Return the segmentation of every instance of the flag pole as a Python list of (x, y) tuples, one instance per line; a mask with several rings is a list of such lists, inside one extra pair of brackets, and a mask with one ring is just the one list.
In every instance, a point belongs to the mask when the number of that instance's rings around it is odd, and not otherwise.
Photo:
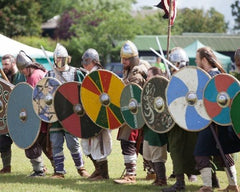
[(167, 44), (167, 58), (169, 61), (169, 50), (170, 44), (171, 30), (171, 23), (172, 9), (172, 0), (170, 0), (169, 13), (168, 27), (168, 31)]

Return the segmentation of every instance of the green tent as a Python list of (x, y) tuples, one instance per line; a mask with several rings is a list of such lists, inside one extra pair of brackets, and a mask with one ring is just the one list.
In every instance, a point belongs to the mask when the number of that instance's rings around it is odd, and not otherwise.
[[(192, 65), (196, 65), (195, 60), (197, 50), (202, 47), (205, 47), (205, 45), (204, 45), (199, 41), (197, 40), (195, 41), (191, 44), (184, 48), (184, 49), (186, 52), (189, 58), (189, 64)], [(214, 51), (214, 53), (219, 61), (222, 65), (225, 70), (225, 71), (229, 72), (231, 66), (232, 60), (231, 62), (231, 57), (227, 56), (224, 55)]]

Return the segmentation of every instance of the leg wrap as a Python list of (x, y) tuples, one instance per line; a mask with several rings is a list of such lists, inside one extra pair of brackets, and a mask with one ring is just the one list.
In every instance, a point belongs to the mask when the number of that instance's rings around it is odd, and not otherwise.
[(83, 164), (83, 160), (80, 153), (74, 153), (76, 154), (71, 154), (72, 156), (72, 158), (77, 169), (80, 169), (78, 168), (83, 167), (84, 163)]
[(212, 187), (212, 174), (211, 170), (212, 171), (210, 167), (206, 167), (208, 168), (204, 168), (200, 170), (201, 176), (203, 181), (203, 185), (208, 187)]
[(55, 166), (55, 172), (58, 173), (65, 174), (64, 165), (64, 155), (62, 154), (58, 154), (57, 156), (53, 157)]
[(5, 152), (2, 152), (1, 155), (3, 166), (4, 167), (12, 165), (11, 164), (11, 156), (12, 152), (11, 154), (11, 149)]
[(43, 171), (44, 166), (42, 156), (40, 156), (38, 157), (30, 160), (30, 161), (32, 165), (34, 171)]

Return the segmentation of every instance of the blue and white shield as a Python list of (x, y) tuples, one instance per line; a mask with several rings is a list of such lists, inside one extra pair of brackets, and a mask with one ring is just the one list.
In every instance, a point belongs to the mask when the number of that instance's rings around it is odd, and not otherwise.
[(201, 69), (197, 67), (192, 66), (188, 66), (181, 69), (174, 74), (171, 79), (166, 89), (166, 94), (168, 109), (174, 120), (180, 127), (188, 131), (199, 131), (207, 127), (211, 123), (211, 119), (208, 115), (204, 106), (203, 101), (203, 92), (206, 84), (211, 77), (206, 72)]

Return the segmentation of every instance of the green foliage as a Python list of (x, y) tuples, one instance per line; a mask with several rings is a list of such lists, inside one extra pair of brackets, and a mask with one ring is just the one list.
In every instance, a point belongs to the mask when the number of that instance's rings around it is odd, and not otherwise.
[[(171, 28), (172, 35), (179, 35), (185, 32), (199, 32), (220, 33), (224, 33), (227, 29), (227, 25), (224, 21), (224, 16), (213, 8), (205, 12), (200, 9), (192, 9), (194, 10), (188, 9), (178, 10), (176, 18), (174, 24)], [(137, 35), (167, 35), (168, 31), (168, 19), (164, 19), (162, 18), (164, 14), (162, 10), (161, 11), (154, 9), (144, 8), (139, 11), (135, 18), (137, 25), (141, 27), (141, 30), (137, 32)]]
[(21, 36), (17, 36), (19, 37), (14, 37), (15, 40), (28, 45), (36, 48), (41, 48), (41, 44), (43, 46), (45, 50), (51, 51), (55, 51), (54, 50), (56, 46), (56, 42), (53, 40), (49, 38), (42, 37), (30, 36), (32, 37)]
[[(153, 13), (151, 14), (146, 13), (145, 17), (144, 15), (143, 17), (140, 10), (135, 18), (137, 23), (137, 25), (141, 27), (141, 29), (142, 30), (138, 31), (137, 35), (164, 35), (167, 33), (168, 29), (168, 20), (163, 18), (162, 19), (163, 13), (164, 12), (158, 12), (160, 11), (154, 12), (152, 11), (154, 10), (149, 10), (153, 12)], [(146, 9), (145, 10), (146, 12)]]
[(207, 10), (208, 20), (207, 26), (209, 30), (209, 31), (206, 32), (217, 33), (226, 33), (227, 29), (227, 23), (224, 22), (224, 15), (218, 12), (213, 8), (211, 8), (208, 12)]
[(72, 8), (76, 6), (78, 2), (78, 0), (44, 0), (38, 0), (41, 6), (41, 13), (43, 21), (44, 22), (53, 17), (56, 15), (60, 15), (61, 14), (67, 9), (68, 9)]
[[(227, 25), (224, 21), (224, 16), (213, 8), (211, 8), (211, 9), (205, 12), (201, 9), (195, 9), (191, 10), (189, 9), (184, 9), (181, 11), (179, 11), (177, 16), (176, 21), (173, 27), (173, 30), (176, 35), (176, 33), (180, 34), (184, 32), (201, 32), (208, 33), (206, 32), (213, 33), (222, 33), (226, 32), (227, 29)], [(176, 32), (175, 27), (177, 27), (177, 31)]]
[(12, 0), (1, 0), (0, 13), (0, 31), (4, 34), (10, 37), (19, 35), (28, 36), (35, 35), (39, 35), (41, 31), (41, 22), (42, 22), (41, 18), (39, 14), (40, 6), (38, 2), (30, 0), (23, 0), (25, 1), (19, 0), (14, 1)]
[[(100, 53), (101, 63), (104, 65), (106, 62), (108, 56), (116, 45), (116, 41), (129, 39), (133, 38), (136, 33), (141, 29), (136, 25), (135, 20), (131, 17), (130, 12), (130, 5), (129, 1), (125, 1), (117, 0), (113, 1), (109, 0), (93, 1), (90, 2), (85, 0), (86, 1), (81, 1), (80, 5), (77, 10), (81, 14), (80, 19), (78, 17), (75, 21), (76, 24), (71, 26), (70, 31), (75, 34), (69, 41), (69, 45), (68, 47), (69, 51), (72, 55), (73, 59), (73, 63), (79, 62), (79, 55), (82, 55), (85, 50), (91, 47), (95, 49)], [(75, 50), (71, 52), (71, 45)]]
[(239, 0), (235, 0), (235, 1), (232, 5), (231, 3), (232, 15), (236, 18), (234, 19), (235, 21), (234, 29), (240, 29), (240, 4)]
[[(0, 15), (0, 31), (5, 35), (10, 37), (17, 36), (29, 36), (29, 40), (24, 39), (23, 42), (38, 48), (40, 43), (49, 50), (54, 50), (56, 43), (48, 40), (44, 43), (39, 39), (35, 39), (31, 36), (36, 36), (40, 35), (41, 29), (40, 29), (42, 21), (45, 21), (58, 14), (61, 15), (59, 27), (56, 31), (56, 39), (65, 45), (73, 59), (72, 64), (76, 66), (80, 66), (81, 56), (86, 49), (90, 48), (94, 48), (99, 52), (102, 65), (108, 62), (110, 57), (114, 61), (120, 61), (119, 55), (120, 47), (119, 43), (128, 39), (133, 39), (135, 35), (167, 35), (168, 31), (168, 20), (161, 18), (164, 14), (162, 10), (149, 7), (144, 7), (139, 11), (137, 15), (133, 15), (132, 10), (132, 6), (137, 0), (91, 0), (93, 1), (85, 0), (41, 0), (37, 1), (25, 0), (1, 0)], [(206, 32), (221, 33), (226, 32), (227, 26), (222, 15), (213, 8), (206, 12), (199, 9), (189, 10), (191, 9), (178, 10), (174, 26), (171, 27), (171, 35), (178, 35), (184, 32)]]

